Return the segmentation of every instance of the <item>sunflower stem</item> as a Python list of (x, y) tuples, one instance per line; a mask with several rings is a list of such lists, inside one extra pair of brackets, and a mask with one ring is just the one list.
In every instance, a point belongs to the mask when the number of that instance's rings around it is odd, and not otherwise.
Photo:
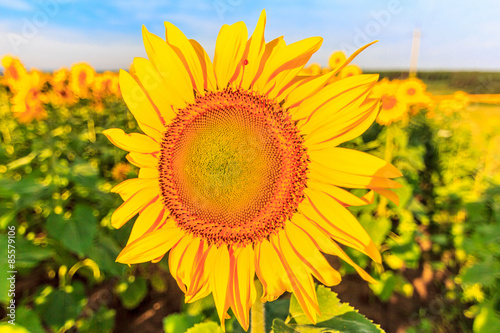
[(256, 300), (252, 306), (251, 311), (251, 333), (265, 333), (265, 312), (264, 303), (260, 299), (260, 295), (262, 295), (262, 285), (259, 280), (256, 280), (255, 283), (257, 294), (258, 295)]
[[(387, 127), (386, 136), (386, 142), (384, 156), (384, 160), (389, 163), (391, 163), (392, 159), (393, 141), (393, 126), (389, 126)], [(377, 209), (377, 215), (380, 216), (385, 216), (386, 214), (386, 208), (388, 201), (386, 197), (382, 196), (381, 195)]]

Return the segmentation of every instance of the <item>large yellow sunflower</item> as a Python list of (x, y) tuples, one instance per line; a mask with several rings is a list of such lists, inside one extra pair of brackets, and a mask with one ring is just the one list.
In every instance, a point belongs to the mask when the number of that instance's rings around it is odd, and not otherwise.
[[(166, 41), (144, 29), (143, 34), (148, 59), (136, 58), (134, 62), (135, 76), (121, 70), (119, 79), (122, 95), (144, 134), (135, 133), (127, 134), (121, 129), (109, 129), (103, 132), (113, 144), (130, 152), (126, 158), (140, 169), (139, 178), (124, 181), (112, 189), (125, 200), (112, 216), (112, 226), (119, 228), (138, 213), (127, 245), (116, 261), (129, 264), (160, 260), (168, 251), (170, 271), (186, 295), (186, 302), (192, 302), (212, 293), (222, 325), (230, 307), (244, 329), (249, 327), (249, 310), (258, 296), (264, 301), (274, 300), (286, 291), (293, 292), (310, 320), (314, 323), (319, 310), (312, 276), (330, 287), (340, 282), (341, 275), (328, 264), (322, 252), (338, 256), (353, 266), (365, 280), (372, 281), (371, 277), (348, 257), (339, 244), (350, 246), (380, 263), (381, 257), (376, 246), (346, 206), (365, 205), (373, 199), (373, 191), (393, 197), (393, 192), (387, 189), (399, 187), (391, 178), (402, 176), (395, 167), (372, 155), (336, 146), (360, 135), (372, 124), (378, 113), (379, 101), (367, 97), (378, 75), (357, 75), (331, 83), (327, 81), (339, 71), (317, 76), (297, 76), (314, 52), (319, 49), (323, 39), (315, 36), (286, 46), (282, 36), (267, 43), (264, 39), (265, 16), (263, 12), (250, 39), (244, 22), (223, 26), (217, 39), (213, 63), (198, 42), (189, 39), (171, 23), (166, 23)], [(368, 188), (366, 196), (357, 197), (343, 188)], [(256, 296), (255, 274), (263, 286), (263, 294)]]

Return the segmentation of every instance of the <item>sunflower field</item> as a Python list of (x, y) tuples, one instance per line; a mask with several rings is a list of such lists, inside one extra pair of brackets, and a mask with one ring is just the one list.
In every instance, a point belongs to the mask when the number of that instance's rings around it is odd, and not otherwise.
[[(381, 255), (381, 262), (373, 261), (353, 246), (339, 246), (338, 255), (326, 254), (325, 259), (343, 278), (331, 287), (324, 287), (322, 272), (316, 272), (315, 291), (320, 312), (314, 325), (301, 293), (274, 295), (259, 283), (254, 286), (259, 300), (263, 289), (269, 293), (260, 308), (247, 302), (241, 307), (234, 295), (220, 314), (216, 291), (191, 295), (184, 285), (191, 266), (188, 247), (163, 257), (165, 252), (137, 263), (129, 244), (140, 244), (136, 223), (145, 211), (137, 209), (117, 228), (115, 211), (131, 196), (116, 189), (126, 179), (158, 177), (158, 171), (143, 166), (148, 162), (115, 146), (109, 129), (122, 129), (125, 133), (146, 132), (143, 123), (137, 122), (124, 101), (125, 94), (123, 74), (95, 71), (89, 64), (81, 63), (49, 73), (25, 67), (20, 59), (5, 54), (2, 59), (3, 73), (0, 78), (0, 311), (2, 332), (222, 332), (221, 318), (226, 332), (494, 332), (500, 332), (500, 99), (497, 76), (486, 86), (478, 79), (486, 73), (454, 73), (424, 72), (411, 76), (406, 73), (382, 72), (367, 97), (377, 102), (376, 119), (366, 131), (339, 145), (339, 149), (360, 151), (378, 157), (377, 161), (391, 165), (395, 180), (387, 180), (387, 187), (358, 186), (348, 191), (339, 188), (339, 202), (358, 220)], [(328, 67), (310, 63), (298, 72), (298, 78), (317, 78), (328, 75), (328, 85), (365, 76), (372, 79), (340, 51), (331, 54)], [(135, 63), (129, 69), (131, 79), (141, 70)]]

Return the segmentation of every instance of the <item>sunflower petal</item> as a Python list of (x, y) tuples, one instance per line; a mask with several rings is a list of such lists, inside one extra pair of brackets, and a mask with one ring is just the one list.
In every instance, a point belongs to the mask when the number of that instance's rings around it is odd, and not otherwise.
[(347, 173), (369, 176), (385, 177), (390, 178), (402, 177), (401, 172), (391, 164), (375, 156), (362, 152), (345, 148), (334, 147), (332, 148), (311, 151), (308, 153), (311, 160), (318, 161), (317, 163), (324, 165), (331, 169), (333, 169)]
[(226, 246), (222, 246), (211, 251), (208, 256), (214, 256), (214, 258), (208, 261), (213, 262), (213, 266), (211, 269), (211, 278), (210, 283), (215, 305), (220, 319), (221, 327), (224, 327), (224, 322), (225, 316), (229, 307), (228, 300), (228, 286), (230, 279), (230, 269), (231, 261), (235, 259), (230, 257), (228, 250)]
[(143, 235), (154, 230), (154, 229), (168, 218), (169, 214), (165, 210), (163, 204), (159, 198), (147, 206), (140, 212), (138, 217), (134, 223), (131, 233), (128, 240), (127, 245), (129, 244)]
[(190, 76), (192, 85), (197, 91), (204, 91), (204, 78), (200, 62), (196, 51), (193, 46), (186, 37), (176, 26), (169, 22), (165, 22), (166, 36), (166, 41), (171, 46), (183, 63)]
[(119, 229), (127, 222), (144, 208), (152, 203), (157, 200), (159, 195), (159, 190), (155, 187), (150, 188), (145, 188), (139, 191), (132, 195), (115, 210), (111, 218), (111, 223), (113, 227)]
[(211, 91), (216, 90), (217, 86), (215, 75), (212, 62), (208, 55), (201, 45), (195, 40), (189, 40), (195, 51), (198, 57), (202, 68), (202, 72), (204, 79), (204, 89)]
[[(135, 74), (139, 81), (146, 91), (152, 103), (155, 108), (156, 112), (160, 114), (164, 124), (169, 122), (174, 118), (176, 114), (173, 107), (182, 108), (186, 105), (186, 100), (177, 92), (177, 88), (163, 77), (154, 66), (152, 62), (144, 58), (138, 57), (134, 59), (134, 64)], [(164, 126), (161, 127), (160, 132), (161, 134), (164, 130)]]
[(224, 88), (227, 86), (231, 79), (241, 67), (242, 63), (242, 57), (244, 53), (246, 43), (248, 36), (247, 28), (243, 22), (238, 22), (232, 25), (223, 25), (217, 38), (214, 59), (214, 69), (217, 80), (217, 84), (219, 88)]
[(158, 159), (153, 155), (149, 154), (138, 153), (134, 152), (130, 152), (130, 153), (126, 155), (126, 159), (132, 164), (138, 167), (147, 167), (151, 168), (153, 167), (157, 167), (158, 163)]
[(145, 27), (143, 27), (143, 37), (146, 50), (148, 56), (160, 74), (168, 83), (181, 97), (186, 103), (190, 103), (194, 102), (193, 86), (189, 74), (186, 70), (181, 60), (169, 44), (161, 38), (153, 34), (149, 33)]
[(293, 43), (277, 50), (269, 59), (269, 63), (264, 69), (262, 76), (266, 83), (261, 91), (267, 94), (270, 98), (276, 97), (281, 90), (291, 81), (293, 80), (309, 60), (313, 53), (318, 50), (322, 43), (323, 39), (319, 37), (311, 37), (306, 39)]
[(299, 209), (308, 219), (313, 221), (327, 231), (334, 239), (359, 251), (367, 255), (379, 264), (381, 261), (381, 257), (377, 247), (355, 217), (344, 207), (325, 193), (315, 191), (307, 189), (305, 191), (307, 202), (300, 205)]
[(121, 263), (132, 264), (146, 262), (158, 258), (167, 252), (180, 241), (185, 234), (184, 230), (178, 228), (173, 220), (170, 220), (164, 227), (145, 234), (127, 245), (120, 253), (116, 261)]
[(112, 188), (110, 192), (114, 193), (118, 193), (123, 198), (128, 198), (139, 191), (145, 188), (158, 188), (158, 179), (148, 179), (132, 178), (134, 179), (129, 179), (122, 182)]
[(308, 268), (313, 275), (326, 286), (332, 286), (338, 284), (341, 280), (340, 273), (331, 267), (325, 258), (317, 248), (311, 239), (311, 236), (292, 223), (287, 223), (285, 230), (289, 243), (296, 254)]
[(257, 72), (259, 68), (261, 59), (264, 52), (265, 48), (264, 32), (266, 23), (266, 13), (264, 9), (262, 11), (255, 29), (251, 37), (248, 41), (247, 46), (246, 63), (243, 67), (241, 73), (241, 82), (240, 84), (243, 88), (248, 89), (254, 79)]
[(159, 172), (157, 168), (152, 168), (142, 167), (144, 168), (140, 168), (138, 176), (140, 178), (158, 178), (159, 176)]
[(360, 206), (367, 205), (374, 202), (364, 196), (360, 198), (353, 194), (343, 189), (332, 184), (320, 182), (313, 179), (308, 179), (308, 187), (313, 190), (322, 191), (341, 203), (344, 206)]
[(143, 132), (156, 140), (160, 139), (164, 128), (163, 119), (160, 118), (159, 115), (141, 86), (136, 81), (129, 73), (123, 70), (120, 70), (119, 77), (120, 90), (124, 100), (132, 114), (133, 114)]
[(291, 289), (309, 320), (314, 324), (316, 323), (316, 314), (319, 314), (320, 312), (313, 280), (311, 275), (307, 270), (305, 265), (295, 253), (284, 232), (279, 233), (281, 234), (271, 236), (271, 242), (275, 249), (284, 267), (289, 280), (291, 284)]
[(102, 132), (114, 145), (122, 149), (130, 152), (145, 153), (155, 153), (159, 152), (160, 148), (158, 143), (148, 136), (142, 134), (136, 133), (127, 134), (121, 129), (114, 128), (108, 129)]
[(320, 164), (313, 159), (309, 165), (310, 178), (319, 181), (343, 187), (352, 188), (366, 188), (370, 189), (387, 188), (400, 188), (402, 185), (388, 178), (382, 177), (360, 175), (344, 172), (326, 167)]
[[(287, 289), (287, 285), (291, 285), (287, 278), (285, 270), (274, 248), (268, 240), (264, 239), (263, 241), (255, 245), (256, 256), (255, 261), (256, 273), (263, 286), (263, 293), (261, 297), (262, 302), (275, 300), (286, 291), (292, 291)], [(272, 267), (272, 269), (268, 268)]]
[(301, 229), (310, 236), (311, 240), (315, 243), (318, 249), (323, 252), (328, 254), (337, 256), (346, 262), (354, 268), (362, 278), (371, 283), (375, 283), (374, 279), (360, 267), (355, 263), (350, 258), (341, 248), (338, 244), (334, 241), (324, 232), (319, 229), (312, 223), (306, 219), (303, 215), (299, 214), (295, 214), (291, 222), (297, 227)]
[(254, 280), (255, 272), (255, 268), (253, 264), (255, 255), (252, 245), (248, 245), (244, 247), (236, 249), (235, 254), (235, 263), (232, 282), (232, 308), (236, 317), (245, 331), (248, 331), (249, 321), (249, 312), (251, 307), (255, 300), (254, 296), (256, 295)]

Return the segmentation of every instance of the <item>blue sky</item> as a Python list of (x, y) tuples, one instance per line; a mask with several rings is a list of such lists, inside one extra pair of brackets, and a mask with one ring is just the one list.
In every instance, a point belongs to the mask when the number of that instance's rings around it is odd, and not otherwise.
[(362, 53), (355, 62), (364, 69), (407, 69), (409, 65), (413, 32), (416, 27), (421, 30), (421, 38), (418, 68), (424, 70), (442, 69), (449, 70), (485, 70), (500, 71), (500, 7), (495, 0), (472, 1), (450, 0), (357, 0), (323, 0), (301, 1), (287, 0), (265, 1), (239, 0), (199, 0), (193, 1), (155, 0), (148, 1), (116, 0), (105, 1), (89, 0), (0, 0), (0, 55), (11, 54), (19, 57), (29, 67), (50, 70), (82, 61), (90, 62), (97, 70), (127, 68), (135, 56), (145, 56), (140, 29), (144, 25), (152, 32), (164, 37), (163, 21), (169, 21), (175, 24), (190, 38), (198, 40), (205, 48), (209, 54), (213, 55), (215, 41), (221, 25), (242, 21), (246, 22), (249, 32), (253, 30), (262, 9), (267, 9), (266, 41), (284, 35), (287, 44), (311, 36), (320, 36), (324, 38), (323, 45), (310, 61), (326, 65), (329, 56), (334, 50), (343, 49), (350, 53), (359, 46), (376, 39), (381, 41)]

